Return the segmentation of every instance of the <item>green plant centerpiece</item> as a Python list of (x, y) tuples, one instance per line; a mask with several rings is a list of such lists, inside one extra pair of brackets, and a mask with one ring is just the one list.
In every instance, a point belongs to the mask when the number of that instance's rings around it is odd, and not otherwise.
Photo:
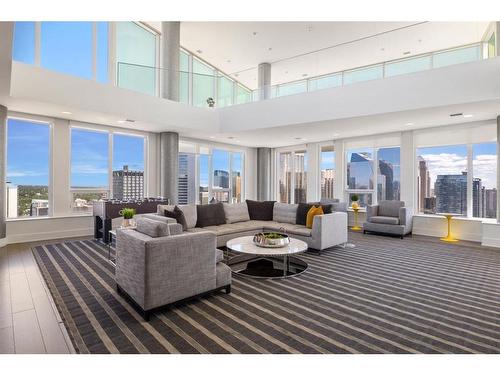
[(290, 242), (289, 236), (287, 234), (278, 232), (262, 232), (255, 235), (253, 239), (254, 244), (261, 247), (266, 247), (271, 248), (282, 247), (287, 246)]
[(133, 208), (123, 208), (119, 213), (123, 218), (122, 228), (123, 227), (127, 227), (131, 226), (131, 222), (130, 221), (134, 216), (136, 214), (136, 210)]
[(354, 209), (358, 209), (359, 207), (358, 200), (359, 202), (359, 196), (356, 194), (352, 194), (351, 197), (351, 203), (352, 201), (351, 207)]

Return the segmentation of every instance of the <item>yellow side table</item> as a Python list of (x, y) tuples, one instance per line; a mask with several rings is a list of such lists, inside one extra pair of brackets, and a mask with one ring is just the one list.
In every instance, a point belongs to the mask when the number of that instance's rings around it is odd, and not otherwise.
[(460, 214), (446, 213), (439, 213), (437, 214), (443, 216), (446, 218), (447, 222), (447, 236), (440, 239), (441, 241), (448, 242), (458, 242), (459, 240), (453, 237), (451, 229), (451, 222), (452, 218), (457, 216), (461, 216)]
[(358, 215), (359, 207), (350, 207), (353, 209), (354, 215), (354, 226), (351, 227), (351, 230), (356, 231), (361, 231), (362, 229), (362, 228), (358, 223)]

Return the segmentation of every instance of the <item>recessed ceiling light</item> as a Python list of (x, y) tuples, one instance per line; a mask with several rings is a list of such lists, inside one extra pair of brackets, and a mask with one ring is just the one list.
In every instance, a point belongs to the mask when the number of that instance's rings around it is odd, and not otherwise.
[(411, 126), (415, 124), (413, 122), (409, 122), (404, 125), (409, 126)]
[(271, 50), (274, 48), (270, 47), (268, 49), (269, 51), (273, 51)]
[(285, 71), (285, 74), (288, 74), (288, 71)]
[(309, 75), (305, 73), (306, 74), (302, 74), (302, 77), (305, 77)]
[(422, 39), (418, 39), (418, 42), (422, 42)]
[(339, 133), (335, 133), (331, 136), (336, 137), (340, 136), (340, 134)]
[(233, 136), (228, 136), (230, 137), (226, 137), (231, 140), (235, 139), (235, 137)]
[(411, 51), (407, 51), (403, 52), (403, 55), (407, 55), (411, 54)]
[(203, 53), (203, 51), (199, 49), (195, 51), (198, 53), (201, 54)]
[(119, 120), (116, 122), (120, 123), (124, 123), (127, 121), (125, 120)]
[(239, 77), (239, 74), (237, 73), (236, 72), (235, 77)]
[(209, 138), (213, 139), (217, 138), (215, 136), (210, 136)]
[(382, 48), (379, 50), (384, 51), (385, 51), (385, 48)]
[(228, 61), (227, 59), (227, 63), (231, 63), (231, 62), (230, 58)]
[(251, 34), (253, 34), (255, 36), (259, 33), (255, 31)]
[(241, 141), (240, 140), (236, 140), (236, 143), (240, 143)]
[(65, 111), (60, 112), (63, 114), (71, 115), (72, 113), (73, 112)]
[(469, 118), (473, 117), (473, 114), (464, 114), (463, 117), (465, 118)]

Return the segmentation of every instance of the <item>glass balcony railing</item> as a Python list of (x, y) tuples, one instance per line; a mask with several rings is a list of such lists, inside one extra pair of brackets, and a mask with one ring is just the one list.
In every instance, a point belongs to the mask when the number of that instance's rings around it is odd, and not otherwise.
[[(484, 43), (480, 42), (473, 44), (379, 63), (362, 67), (275, 85), (255, 90), (251, 90), (228, 76), (218, 73), (208, 74), (186, 71), (179, 71), (179, 101), (188, 104), (199, 107), (222, 107), (252, 102), (337, 87), (363, 82), (419, 72), (452, 65), (476, 61), (488, 58), (492, 55), (483, 53)], [(160, 80), (162, 75), (168, 72), (164, 69), (118, 62), (117, 77), (117, 86), (152, 95), (159, 95)]]

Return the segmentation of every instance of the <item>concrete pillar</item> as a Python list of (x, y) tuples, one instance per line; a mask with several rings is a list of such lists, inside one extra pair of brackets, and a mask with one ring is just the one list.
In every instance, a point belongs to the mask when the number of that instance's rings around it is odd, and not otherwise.
[(499, 197), (500, 189), (500, 116), (498, 116), (497, 119), (497, 188), (497, 222), (500, 223), (500, 195)]
[(170, 200), (172, 204), (176, 204), (178, 199), (178, 161), (179, 141), (179, 137), (178, 133), (172, 132), (165, 132), (160, 134), (160, 190), (161, 196)]
[(257, 199), (260, 201), (271, 200), (271, 152), (272, 154), (271, 148), (258, 148), (257, 151)]
[(0, 22), (0, 103), (5, 104), (10, 95), (11, 80), (12, 62), (12, 48), (13, 34), (14, 22)]
[(0, 247), (5, 244), (6, 232), (6, 201), (5, 203), (6, 195), (6, 162), (5, 164), (6, 156), (6, 133), (7, 113), (7, 109), (4, 105), (0, 105), (0, 171)]
[(161, 97), (167, 99), (175, 101), (179, 101), (179, 60), (180, 38), (180, 21), (172, 21), (170, 22), (162, 22), (161, 48), (160, 48), (162, 60), (161, 81), (162, 79), (161, 90)]
[(262, 63), (258, 65), (258, 78), (259, 100), (271, 99), (271, 63)]

